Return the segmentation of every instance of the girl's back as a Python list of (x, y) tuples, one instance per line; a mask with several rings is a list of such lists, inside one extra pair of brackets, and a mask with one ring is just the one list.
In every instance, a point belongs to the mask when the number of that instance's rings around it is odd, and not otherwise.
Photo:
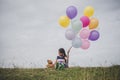
[(64, 56), (57, 56), (57, 62), (60, 63), (64, 63), (65, 65), (65, 60)]

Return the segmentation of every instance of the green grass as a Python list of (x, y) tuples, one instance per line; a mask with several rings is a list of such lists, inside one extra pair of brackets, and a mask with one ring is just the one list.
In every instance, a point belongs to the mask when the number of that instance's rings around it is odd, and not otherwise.
[(16, 68), (12, 69), (8, 68), (0, 68), (0, 80), (120, 80), (120, 65), (115, 65), (117, 66), (105, 67), (85, 67), (87, 68), (78, 67), (68, 68), (63, 70), (47, 69), (46, 68), (42, 69), (24, 69)]

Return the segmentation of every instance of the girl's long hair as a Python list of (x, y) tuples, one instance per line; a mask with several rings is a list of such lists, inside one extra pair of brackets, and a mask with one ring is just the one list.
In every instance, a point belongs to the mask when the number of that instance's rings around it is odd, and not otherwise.
[(63, 55), (65, 58), (67, 56), (65, 52), (64, 48), (60, 48), (59, 51), (59, 52), (64, 54)]

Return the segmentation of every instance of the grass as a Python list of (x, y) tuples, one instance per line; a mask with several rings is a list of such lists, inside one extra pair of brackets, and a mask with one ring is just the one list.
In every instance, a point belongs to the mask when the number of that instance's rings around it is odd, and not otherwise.
[(63, 70), (47, 69), (46, 68), (42, 69), (28, 69), (22, 68), (24, 69), (16, 68), (13, 69), (9, 68), (0, 68), (0, 80), (120, 80), (120, 65), (114, 65), (116, 66), (106, 67), (85, 67), (87, 68), (82, 67), (78, 67), (68, 68)]

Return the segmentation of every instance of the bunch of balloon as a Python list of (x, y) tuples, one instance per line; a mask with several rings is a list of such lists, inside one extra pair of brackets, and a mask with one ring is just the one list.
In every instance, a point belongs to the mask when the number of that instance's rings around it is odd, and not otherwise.
[(72, 47), (77, 48), (88, 49), (90, 47), (90, 43), (89, 40), (92, 41), (96, 41), (99, 37), (100, 34), (99, 33), (97, 30), (95, 30), (98, 26), (99, 22), (97, 18), (90, 17), (93, 16), (94, 12), (94, 8), (90, 6), (87, 6), (84, 10), (84, 16), (80, 17), (80, 20), (73, 20), (73, 17), (74, 19), (77, 15), (77, 11), (78, 12), (76, 7), (74, 6), (69, 6), (66, 10), (66, 16), (61, 16), (59, 19), (59, 23), (63, 28), (67, 28), (69, 25), (71, 21), (71, 28), (66, 30), (65, 35), (66, 39), (71, 40), (72, 42)]
[(83, 14), (84, 12), (84, 17), (83, 15), (80, 19), (83, 24), (83, 28), (81, 29), (80, 34), (79, 33), (81, 40), (82, 38), (82, 44), (81, 48), (83, 49), (87, 49), (91, 46), (90, 45), (89, 39), (90, 41), (94, 41), (98, 40), (98, 39), (100, 35), (98, 31), (96, 30), (95, 30), (98, 26), (99, 22), (97, 18), (92, 17), (94, 13), (94, 8), (90, 6), (87, 6), (84, 10)]

